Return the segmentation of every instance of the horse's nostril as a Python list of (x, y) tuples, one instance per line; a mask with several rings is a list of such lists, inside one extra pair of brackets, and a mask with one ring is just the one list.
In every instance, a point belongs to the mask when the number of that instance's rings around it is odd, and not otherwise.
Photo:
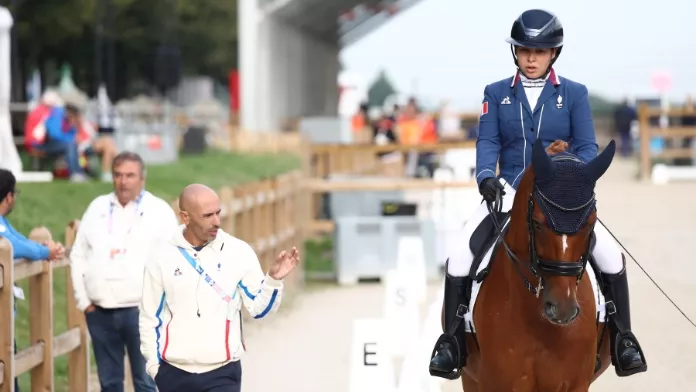
[(557, 313), (557, 307), (553, 302), (547, 301), (545, 303), (545, 313), (550, 317), (556, 317)]

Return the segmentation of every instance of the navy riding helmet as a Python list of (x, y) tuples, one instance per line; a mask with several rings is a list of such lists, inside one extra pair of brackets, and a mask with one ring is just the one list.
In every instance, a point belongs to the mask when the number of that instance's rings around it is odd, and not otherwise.
[(511, 44), (511, 48), (516, 67), (518, 63), (513, 47), (518, 46), (530, 48), (557, 48), (557, 52), (549, 67), (549, 69), (558, 58), (564, 43), (564, 36), (563, 27), (559, 19), (553, 14), (547, 11), (536, 9), (532, 9), (524, 12), (515, 20), (512, 27), (510, 37), (505, 40)]

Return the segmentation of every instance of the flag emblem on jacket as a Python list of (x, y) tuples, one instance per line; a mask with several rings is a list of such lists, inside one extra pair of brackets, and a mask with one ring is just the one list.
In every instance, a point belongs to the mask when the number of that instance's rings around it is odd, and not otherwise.
[(488, 102), (486, 101), (487, 102), (483, 102), (481, 116), (482, 116), (488, 113)]

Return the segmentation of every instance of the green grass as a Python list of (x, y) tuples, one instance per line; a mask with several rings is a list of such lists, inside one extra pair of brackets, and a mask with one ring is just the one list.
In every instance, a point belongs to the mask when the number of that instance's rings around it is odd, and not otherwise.
[(306, 255), (305, 262), (305, 271), (310, 272), (330, 273), (334, 271), (333, 260), (333, 241), (331, 236), (325, 236), (320, 238), (308, 240), (305, 244)]
[[(200, 156), (183, 156), (173, 165), (149, 166), (145, 189), (168, 201), (174, 200), (184, 186), (194, 182), (203, 183), (216, 189), (222, 186), (239, 184), (271, 177), (299, 167), (300, 161), (296, 156), (281, 154), (265, 154), (243, 155), (216, 151), (212, 151)], [(9, 218), (16, 229), (26, 234), (35, 226), (46, 226), (57, 240), (63, 241), (65, 228), (69, 221), (80, 218), (88, 204), (97, 196), (112, 191), (111, 184), (95, 182), (79, 184), (74, 184), (58, 180), (51, 183), (29, 183), (17, 185), (21, 190), (15, 209)], [(54, 278), (54, 334), (58, 335), (67, 329), (66, 306), (66, 274), (64, 270), (58, 270)], [(29, 346), (29, 314), (28, 300), (17, 302), (17, 316), (15, 322), (15, 332), (20, 350)], [(55, 392), (67, 391), (67, 357), (58, 357), (55, 362)], [(20, 388), (24, 391), (29, 390), (29, 374), (20, 377)], [(28, 291), (28, 281), (24, 280), (19, 282), (26, 295), (31, 295)]]

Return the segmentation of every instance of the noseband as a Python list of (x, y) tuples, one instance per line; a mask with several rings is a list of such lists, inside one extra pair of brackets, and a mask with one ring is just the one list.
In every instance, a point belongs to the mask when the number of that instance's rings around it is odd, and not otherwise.
[[(535, 185), (533, 190), (529, 195), (527, 217), (527, 221), (530, 255), (530, 261), (526, 263), (522, 262), (506, 243), (504, 236), (503, 225), (498, 220), (496, 211), (500, 212), (502, 208), (502, 196), (499, 189), (496, 193), (496, 198), (494, 202), (486, 202), (492, 220), (501, 242), (506, 252), (525, 284), (528, 290), (538, 298), (544, 288), (544, 280), (543, 275), (560, 276), (576, 276), (576, 286), (584, 274), (591, 251), (592, 238), (588, 241), (587, 248), (581, 257), (574, 262), (544, 259), (540, 257), (537, 251), (535, 242), (536, 232), (532, 218), (535, 206), (535, 197), (565, 213), (594, 209), (595, 198), (594, 194), (582, 205), (571, 207), (562, 206), (552, 201)], [(523, 272), (523, 268), (529, 271), (537, 281), (537, 285), (532, 285)], [(555, 161), (571, 161), (582, 162), (571, 156), (558, 156)], [(594, 237), (594, 224), (590, 229)]]

